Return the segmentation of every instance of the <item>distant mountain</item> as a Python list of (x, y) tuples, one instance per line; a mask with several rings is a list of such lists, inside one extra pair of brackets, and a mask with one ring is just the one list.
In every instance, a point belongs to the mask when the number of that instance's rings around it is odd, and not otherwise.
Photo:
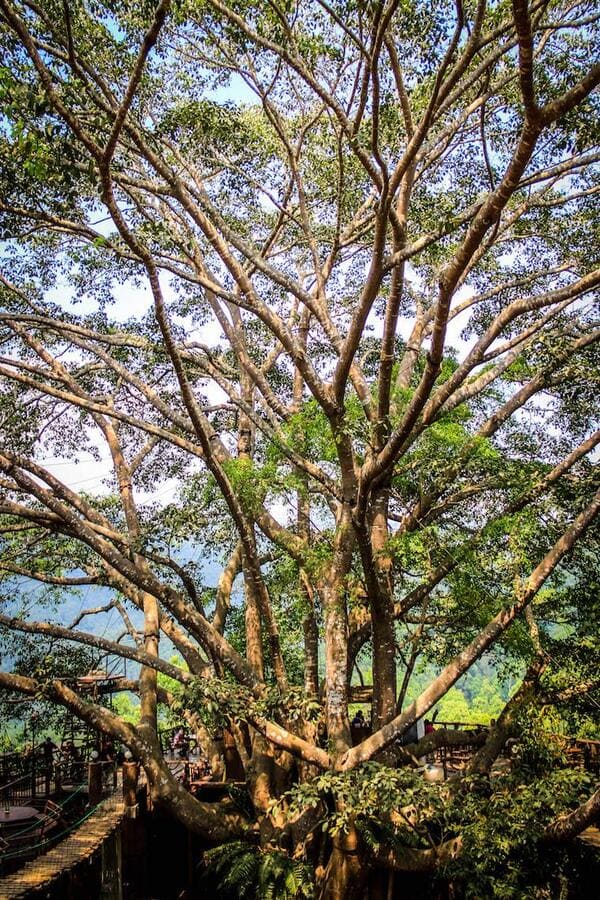
[[(30, 579), (17, 577), (13, 580), (21, 595), (26, 594), (28, 603), (27, 610), (27, 618), (34, 620), (43, 620), (55, 622), (63, 626), (69, 626), (85, 609), (107, 606), (114, 591), (102, 586), (88, 585), (72, 590), (67, 588), (62, 592), (53, 589), (51, 602), (41, 599), (45, 587)], [(77, 625), (78, 630), (115, 640), (123, 631), (123, 622), (117, 610), (112, 610), (84, 617)], [(207, 557), (201, 564), (202, 577), (200, 581), (204, 587), (212, 588), (216, 587), (222, 568), (216, 560)], [(18, 615), (21, 611), (21, 604), (19, 600), (2, 604), (2, 611), (7, 615)], [(10, 670), (13, 658), (9, 652), (3, 652), (0, 645), (0, 668), (6, 671)], [(143, 629), (143, 616), (141, 612), (127, 607), (133, 625), (137, 628)], [(163, 638), (163, 655), (171, 655), (171, 644)], [(178, 562), (185, 563), (187, 554), (183, 552)], [(75, 576), (83, 574), (78, 570), (74, 570), (71, 574)], [(128, 668), (137, 669), (134, 663), (128, 663)], [(36, 595), (40, 595), (40, 601), (36, 603)], [(187, 559), (192, 558), (189, 553)]]

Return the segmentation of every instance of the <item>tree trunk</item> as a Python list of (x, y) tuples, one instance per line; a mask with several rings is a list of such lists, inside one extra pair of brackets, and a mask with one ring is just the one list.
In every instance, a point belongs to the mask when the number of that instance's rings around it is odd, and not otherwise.
[(351, 740), (348, 707), (348, 622), (345, 592), (346, 588), (346, 579), (352, 562), (353, 534), (349, 509), (345, 508), (342, 512), (336, 535), (334, 553), (323, 580), (322, 594), (325, 616), (325, 632), (326, 698), (326, 715), (328, 737), (333, 757), (341, 756), (349, 748)]
[(303, 593), (307, 610), (303, 618), (304, 646), (305, 657), (304, 668), (304, 688), (307, 695), (318, 696), (319, 692), (318, 667), (318, 649), (319, 637), (314, 608), (314, 598), (304, 585)]
[(358, 834), (353, 825), (347, 834), (337, 835), (333, 840), (333, 848), (317, 895), (320, 900), (358, 900), (362, 898), (368, 875), (368, 868), (360, 857)]
[(261, 623), (258, 603), (255, 595), (253, 582), (249, 578), (245, 582), (245, 599), (246, 603), (245, 616), (246, 642), (246, 657), (253, 670), (260, 679), (264, 679), (264, 666)]
[(388, 536), (388, 503), (387, 490), (383, 490), (375, 499), (371, 528), (371, 544), (375, 569), (374, 588), (371, 604), (373, 654), (373, 679), (374, 693), (372, 715), (372, 724), (374, 731), (392, 719), (396, 713), (396, 677), (394, 612), (393, 593), (392, 563), (387, 546)]

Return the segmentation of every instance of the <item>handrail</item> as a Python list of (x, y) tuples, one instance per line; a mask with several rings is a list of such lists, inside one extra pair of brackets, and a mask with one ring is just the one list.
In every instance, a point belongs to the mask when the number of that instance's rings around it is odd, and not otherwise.
[[(36, 818), (35, 822), (25, 827), (19, 831), (10, 831), (10, 837), (11, 839), (22, 835), (30, 831), (40, 827), (40, 825), (53, 818), (51, 815), (42, 815), (38, 818)], [(56, 804), (62, 809), (80, 792), (84, 789), (85, 785), (81, 785), (74, 791), (62, 802)]]
[(30, 781), (31, 779), (32, 773), (30, 772), (10, 782), (5, 783), (0, 785), (0, 792), (4, 792), (5, 790), (14, 786), (18, 784), (23, 781)]
[(0, 854), (0, 857), (3, 861), (8, 859), (15, 858), (26, 853), (45, 847), (52, 843), (56, 842), (64, 836), (70, 833), (90, 817), (99, 807), (105, 801), (104, 799), (93, 807), (80, 819), (61, 832), (52, 836), (52, 837), (37, 844), (29, 845), (25, 848), (21, 848), (13, 851)]
[(487, 729), (490, 727), (489, 723), (471, 722), (465, 722), (453, 720), (450, 721), (446, 720), (436, 720), (432, 722), (434, 727), (447, 726), (451, 726), (455, 729), (461, 728), (476, 729)]

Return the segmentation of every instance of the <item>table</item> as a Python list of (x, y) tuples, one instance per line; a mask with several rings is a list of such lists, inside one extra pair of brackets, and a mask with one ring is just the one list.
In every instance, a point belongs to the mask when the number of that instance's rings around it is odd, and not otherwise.
[(0, 806), (0, 827), (5, 825), (10, 826), (27, 822), (29, 820), (34, 819), (40, 816), (39, 810), (30, 806), (9, 806), (7, 811), (5, 807)]

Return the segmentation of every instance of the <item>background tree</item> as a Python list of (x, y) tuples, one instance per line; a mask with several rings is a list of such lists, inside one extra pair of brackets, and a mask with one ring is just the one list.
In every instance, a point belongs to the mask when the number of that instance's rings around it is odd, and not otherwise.
[[(186, 824), (216, 841), (246, 836), (311, 861), (323, 898), (361, 892), (370, 867), (433, 868), (474, 844), (468, 821), (408, 769), (389, 769), (396, 741), (488, 651), (521, 659), (526, 674), (473, 767), (486, 772), (522, 709), (595, 691), (589, 635), (597, 624), (597, 474), (594, 466), (598, 323), (594, 302), (600, 275), (593, 209), (598, 187), (597, 86), (600, 70), (590, 61), (598, 13), (590, 2), (486, 3), (164, 2), (153, 4), (0, 0), (3, 119), (1, 134), (3, 259), (0, 370), (2, 563), (8, 608), (0, 621), (9, 632), (71, 640), (139, 662), (140, 722), (136, 725), (79, 695), (61, 677), (0, 672), (2, 688), (48, 698), (123, 741), (140, 758), (155, 796)], [(185, 715), (250, 726), (251, 753), (242, 744), (253, 814), (193, 800), (168, 773), (157, 742), (158, 672), (182, 684)], [(113, 640), (60, 621), (61, 592), (84, 585), (107, 587), (126, 634)], [(559, 828), (548, 823), (584, 789), (565, 778), (549, 788), (532, 837), (542, 843), (584, 828), (599, 805), (598, 792)], [(348, 712), (352, 674), (366, 653), (373, 676), (372, 735), (352, 748)], [(86, 451), (111, 463), (106, 492), (88, 493), (54, 475), (51, 461)], [(30, 580), (61, 589), (56, 616), (17, 615), (17, 593), (27, 605)], [(209, 548), (224, 551), (224, 567), (216, 590), (206, 590), (197, 561)], [(420, 658), (436, 665), (434, 676), (409, 705), (403, 699)], [(562, 663), (558, 625), (579, 650), (570, 667)], [(420, 811), (416, 827), (395, 813), (412, 799)], [(243, 606), (231, 601), (236, 575), (243, 578)], [(525, 802), (535, 767), (519, 771)]]

